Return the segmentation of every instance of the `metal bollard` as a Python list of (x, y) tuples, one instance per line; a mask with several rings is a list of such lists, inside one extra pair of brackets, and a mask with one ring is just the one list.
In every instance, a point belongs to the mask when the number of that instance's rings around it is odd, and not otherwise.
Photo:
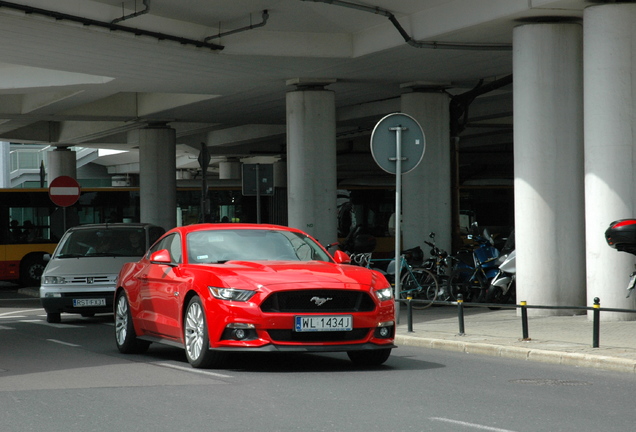
[(459, 330), (459, 335), (462, 335), (461, 336), (465, 335), (464, 322), (463, 300), (463, 298), (462, 294), (458, 294), (457, 297), (458, 312)]
[(412, 297), (407, 297), (408, 302), (407, 303), (407, 331), (409, 332), (413, 332), (413, 324), (412, 303)]
[(594, 298), (593, 311), (593, 348), (599, 348), (600, 326), (600, 299), (597, 297)]
[(528, 325), (527, 307), (527, 302), (525, 301), (521, 301), (520, 304), (521, 308), (522, 326), (522, 331), (523, 333), (522, 340), (527, 341), (532, 340), (529, 338)]

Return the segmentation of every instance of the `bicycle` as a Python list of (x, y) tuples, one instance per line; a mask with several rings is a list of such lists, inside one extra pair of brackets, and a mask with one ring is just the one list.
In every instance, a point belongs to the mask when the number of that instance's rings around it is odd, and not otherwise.
[[(430, 307), (437, 298), (439, 290), (439, 283), (437, 278), (434, 273), (427, 269), (422, 267), (412, 267), (407, 261), (403, 254), (399, 257), (401, 262), (399, 271), (400, 277), (400, 291), (399, 295), (400, 299), (408, 299), (419, 300), (412, 303), (412, 308), (420, 310)], [(391, 261), (387, 270), (387, 279), (390, 279), (391, 274), (390, 272), (391, 264), (393, 264), (393, 269), (395, 269), (394, 260), (388, 259), (370, 259), (367, 267), (371, 267), (372, 262), (385, 261)], [(393, 280), (395, 276), (395, 270), (393, 272)], [(420, 301), (425, 299), (427, 302)]]

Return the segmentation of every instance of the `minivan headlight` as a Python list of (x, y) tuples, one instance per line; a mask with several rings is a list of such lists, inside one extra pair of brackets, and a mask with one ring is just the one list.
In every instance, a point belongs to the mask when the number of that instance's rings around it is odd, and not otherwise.
[(58, 276), (44, 276), (43, 279), (43, 284), (64, 284), (66, 281), (64, 277)]

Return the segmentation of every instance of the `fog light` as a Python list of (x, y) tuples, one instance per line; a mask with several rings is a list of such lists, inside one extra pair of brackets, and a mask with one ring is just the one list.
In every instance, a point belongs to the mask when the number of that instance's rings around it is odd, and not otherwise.
[(387, 338), (390, 334), (390, 332), (388, 327), (383, 327), (379, 329), (379, 336), (383, 338)]
[(245, 330), (241, 329), (235, 329), (234, 332), (234, 336), (237, 340), (241, 340), (245, 338), (246, 337), (246, 333)]

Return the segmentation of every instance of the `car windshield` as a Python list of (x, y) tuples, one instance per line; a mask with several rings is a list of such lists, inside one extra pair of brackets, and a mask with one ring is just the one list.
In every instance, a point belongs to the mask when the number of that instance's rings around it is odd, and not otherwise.
[(145, 233), (143, 228), (127, 227), (119, 227), (117, 228), (106, 228), (82, 229), (69, 232), (62, 241), (56, 253), (55, 258), (70, 258), (85, 257), (108, 256), (121, 256), (142, 257), (146, 249)]
[(263, 260), (308, 261), (314, 260), (331, 262), (331, 258), (321, 247), (308, 237), (294, 232), (279, 230), (239, 230), (217, 230), (197, 231), (188, 234), (187, 239), (189, 263), (223, 263), (230, 260), (256, 261)]

